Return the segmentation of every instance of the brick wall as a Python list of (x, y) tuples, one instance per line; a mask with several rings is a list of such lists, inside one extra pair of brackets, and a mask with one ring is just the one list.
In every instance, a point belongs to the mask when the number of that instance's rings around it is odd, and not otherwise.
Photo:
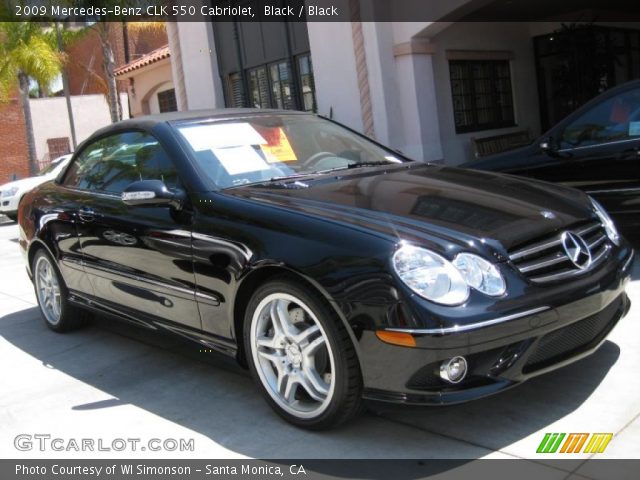
[(20, 103), (16, 98), (9, 102), (0, 104), (0, 185), (11, 181), (14, 174), (19, 178), (23, 178), (29, 176), (29, 167), (24, 119)]
[[(68, 61), (66, 68), (68, 76), (71, 95), (92, 94), (107, 94), (106, 78), (103, 68), (103, 58), (101, 44), (97, 32), (91, 30), (73, 44), (67, 47)], [(129, 45), (130, 61), (134, 60), (147, 53), (166, 44), (168, 40), (165, 31), (145, 30), (140, 31), (129, 26)], [(124, 65), (124, 44), (122, 26), (120, 22), (109, 23), (110, 34), (116, 67)], [(118, 81), (118, 91), (127, 92), (126, 82)]]

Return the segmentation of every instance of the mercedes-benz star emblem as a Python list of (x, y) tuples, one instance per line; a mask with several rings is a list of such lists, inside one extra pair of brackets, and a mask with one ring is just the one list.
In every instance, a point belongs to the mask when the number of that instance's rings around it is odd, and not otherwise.
[(583, 270), (589, 267), (592, 261), (591, 251), (585, 241), (577, 234), (570, 232), (564, 232), (562, 236), (562, 244), (565, 252), (572, 263), (579, 269)]

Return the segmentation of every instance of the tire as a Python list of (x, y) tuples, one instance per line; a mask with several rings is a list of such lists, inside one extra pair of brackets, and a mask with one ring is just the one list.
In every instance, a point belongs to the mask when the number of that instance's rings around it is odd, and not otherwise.
[(6, 214), (6, 215), (11, 221), (16, 222), (17, 220), (17, 214)]
[(340, 425), (357, 415), (362, 409), (362, 378), (359, 364), (354, 347), (346, 329), (336, 314), (319, 294), (289, 277), (283, 276), (268, 282), (258, 288), (249, 301), (244, 320), (244, 345), (250, 372), (270, 406), (287, 421), (299, 427), (315, 430), (326, 429)]
[(41, 248), (34, 256), (32, 264), (33, 281), (39, 308), (46, 325), (52, 330), (60, 333), (75, 330), (85, 325), (87, 321), (87, 313), (69, 304), (68, 299), (68, 291), (57, 267), (46, 251)]

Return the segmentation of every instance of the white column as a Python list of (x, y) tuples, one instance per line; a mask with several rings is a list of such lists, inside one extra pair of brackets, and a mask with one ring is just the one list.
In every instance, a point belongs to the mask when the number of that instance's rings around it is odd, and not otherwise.
[(318, 113), (327, 116), (332, 112), (334, 119), (358, 131), (363, 132), (363, 124), (361, 115), (360, 96), (358, 85), (351, 26), (350, 22), (308, 22), (307, 26), (313, 67)]
[(178, 24), (174, 22), (166, 22), (166, 28), (170, 53), (172, 72), (172, 76), (174, 84), (176, 97), (177, 107), (179, 111), (188, 110), (188, 106), (184, 78), (184, 73), (182, 63), (182, 58), (181, 47), (178, 32)]
[(431, 161), (443, 159), (441, 142), (432, 56), (434, 49), (428, 42), (414, 41), (396, 45), (394, 49), (399, 97), (401, 106), (404, 132), (404, 144), (399, 148), (409, 156), (418, 160)]
[(222, 83), (219, 72), (212, 27), (210, 22), (183, 22), (177, 24), (179, 42), (182, 60), (182, 68), (184, 75), (184, 82), (188, 109), (224, 108), (224, 101)]

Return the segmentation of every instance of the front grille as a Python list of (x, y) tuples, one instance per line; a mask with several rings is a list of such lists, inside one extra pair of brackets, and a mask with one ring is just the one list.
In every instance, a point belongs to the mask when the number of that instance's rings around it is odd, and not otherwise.
[(562, 245), (562, 235), (566, 232), (564, 231), (527, 245), (509, 253), (510, 260), (513, 264), (526, 278), (535, 283), (545, 283), (557, 281), (581, 274), (596, 267), (606, 259), (610, 251), (611, 246), (608, 240), (603, 226), (596, 221), (567, 230), (580, 236), (588, 246), (591, 253), (591, 263), (586, 269), (580, 269), (571, 262)]
[(622, 310), (621, 297), (598, 313), (567, 326), (551, 332), (542, 337), (535, 347), (533, 352), (528, 359), (522, 371), (526, 373), (540, 369), (576, 355), (596, 345), (609, 333), (621, 316)]

